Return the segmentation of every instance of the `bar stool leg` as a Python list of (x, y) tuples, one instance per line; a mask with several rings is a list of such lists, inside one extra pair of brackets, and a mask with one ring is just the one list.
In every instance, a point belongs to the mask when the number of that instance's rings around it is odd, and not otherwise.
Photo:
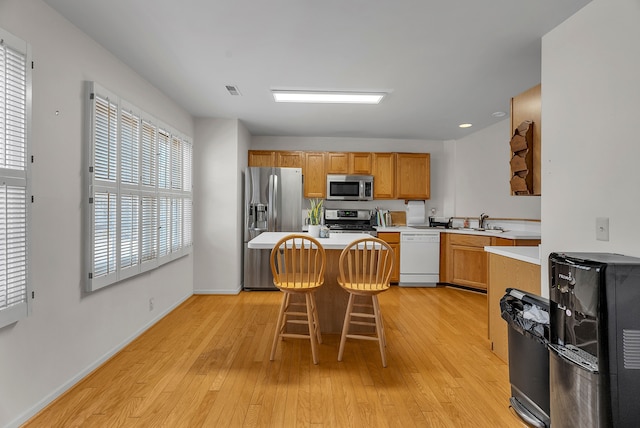
[(275, 357), (277, 346), (280, 336), (282, 330), (284, 325), (285, 312), (288, 304), (289, 297), (288, 293), (283, 293), (283, 296), (280, 309), (277, 320), (273, 342), (271, 351), (270, 360), (273, 361)]
[(317, 336), (317, 343), (322, 343), (322, 338), (320, 326), (318, 313), (317, 310), (317, 305), (315, 297), (315, 291), (311, 293), (311, 295), (313, 306), (314, 327), (314, 331)]
[(377, 333), (382, 362), (383, 367), (387, 367), (385, 349), (386, 343), (380, 310), (378, 300), (376, 295), (372, 295), (372, 297), (375, 321)]
[(305, 293), (306, 302), (307, 316), (309, 331), (309, 336), (311, 344), (312, 353), (313, 359), (313, 364), (318, 364), (317, 347), (316, 340), (317, 342), (317, 333), (315, 332), (313, 300), (313, 297), (311, 293)]
[(349, 329), (351, 319), (351, 315), (353, 308), (355, 295), (349, 292), (349, 298), (344, 320), (340, 344), (339, 348), (338, 361), (342, 361), (344, 349)]

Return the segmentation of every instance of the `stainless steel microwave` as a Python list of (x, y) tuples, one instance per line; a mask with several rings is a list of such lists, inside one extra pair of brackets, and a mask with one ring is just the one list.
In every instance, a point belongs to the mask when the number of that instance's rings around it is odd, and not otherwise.
[(373, 177), (368, 175), (347, 175), (327, 174), (327, 185), (326, 200), (364, 201), (373, 200)]

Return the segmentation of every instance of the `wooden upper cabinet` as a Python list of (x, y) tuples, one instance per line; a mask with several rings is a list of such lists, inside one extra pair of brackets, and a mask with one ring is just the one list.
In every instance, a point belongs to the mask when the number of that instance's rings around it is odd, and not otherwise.
[(326, 166), (326, 174), (340, 174), (363, 175), (370, 175), (372, 168), (372, 154), (368, 152), (329, 152), (325, 154)]
[(368, 152), (353, 152), (349, 154), (349, 173), (357, 175), (370, 175), (372, 172), (372, 154)]
[(398, 153), (396, 159), (396, 199), (430, 199), (430, 155), (427, 153)]
[(276, 166), (276, 158), (275, 151), (250, 150), (248, 153), (248, 166), (253, 167), (271, 167)]
[(430, 195), (430, 155), (426, 153), (404, 153), (382, 152), (377, 153), (361, 152), (317, 152), (295, 151), (253, 150), (248, 151), (248, 166), (257, 167), (291, 167), (302, 168), (304, 179), (304, 197), (309, 198), (326, 198), (326, 174), (374, 175), (374, 199), (428, 199)]
[(395, 199), (395, 175), (396, 153), (372, 153), (372, 172), (374, 179), (374, 199)]
[(326, 183), (325, 160), (325, 153), (321, 152), (305, 152), (304, 155), (305, 161), (303, 170), (304, 190), (304, 196), (307, 198), (325, 198), (326, 194)]
[(371, 175), (371, 162), (372, 154), (367, 152), (354, 152), (349, 154), (349, 174), (364, 175)]
[(276, 151), (276, 165), (279, 167), (303, 168), (304, 164), (304, 153), (300, 151)]
[(329, 152), (325, 154), (326, 170), (326, 174), (349, 174), (349, 153), (345, 152)]

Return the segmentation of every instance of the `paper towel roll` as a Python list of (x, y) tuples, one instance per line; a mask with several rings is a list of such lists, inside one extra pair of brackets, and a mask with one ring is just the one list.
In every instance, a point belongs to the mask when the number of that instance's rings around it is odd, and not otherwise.
[(406, 210), (407, 212), (406, 221), (407, 225), (418, 224), (425, 224), (425, 205), (424, 201), (408, 201)]

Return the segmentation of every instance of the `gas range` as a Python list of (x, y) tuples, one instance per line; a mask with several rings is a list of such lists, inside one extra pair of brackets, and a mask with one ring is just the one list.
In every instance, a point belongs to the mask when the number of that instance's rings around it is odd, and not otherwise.
[(372, 216), (370, 210), (354, 209), (325, 209), (325, 225), (329, 228), (331, 233), (367, 233), (375, 235), (375, 230), (372, 224)]

